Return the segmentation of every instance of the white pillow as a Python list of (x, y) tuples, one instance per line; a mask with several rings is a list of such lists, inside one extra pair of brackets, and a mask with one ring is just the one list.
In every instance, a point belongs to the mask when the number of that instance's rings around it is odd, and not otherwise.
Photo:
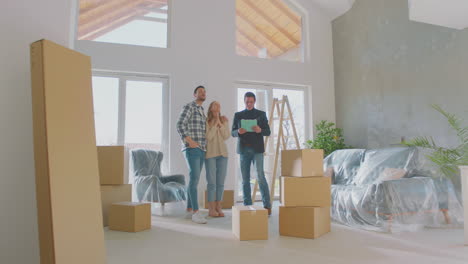
[(395, 180), (400, 179), (406, 176), (407, 172), (405, 169), (389, 168), (385, 168), (381, 174), (378, 180), (381, 181)]

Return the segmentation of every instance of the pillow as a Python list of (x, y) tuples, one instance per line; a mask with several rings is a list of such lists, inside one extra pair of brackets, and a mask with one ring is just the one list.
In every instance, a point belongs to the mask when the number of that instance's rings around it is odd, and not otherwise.
[(357, 173), (353, 180), (352, 184), (358, 185), (367, 184), (371, 184), (379, 180), (379, 178), (384, 170), (388, 168), (408, 169), (415, 165), (413, 164), (415, 153), (416, 148), (400, 147), (392, 147), (389, 148), (369, 150), (365, 152), (364, 160), (361, 164)]
[(404, 169), (392, 168), (385, 168), (378, 178), (378, 181), (384, 181), (395, 180), (400, 179), (406, 176), (407, 172), (408, 171)]

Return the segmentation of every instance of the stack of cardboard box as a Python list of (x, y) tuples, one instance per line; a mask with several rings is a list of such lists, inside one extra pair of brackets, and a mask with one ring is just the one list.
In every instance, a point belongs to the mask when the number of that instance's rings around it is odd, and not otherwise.
[(280, 235), (307, 238), (316, 238), (330, 232), (331, 222), (330, 216), (331, 196), (331, 177), (324, 177), (323, 164), (323, 150), (313, 149), (304, 149), (302, 150), (288, 150), (282, 151), (282, 158), (281, 169), (282, 173), (281, 182), (281, 196), (282, 206), (280, 206), (279, 215)]
[(124, 158), (124, 146), (98, 146), (98, 160), (100, 180), (101, 190), (101, 195), (103, 218), (103, 225), (108, 227), (109, 209), (113, 203), (124, 202), (130, 202), (132, 198), (132, 189), (130, 184), (124, 184), (124, 177), (125, 165)]

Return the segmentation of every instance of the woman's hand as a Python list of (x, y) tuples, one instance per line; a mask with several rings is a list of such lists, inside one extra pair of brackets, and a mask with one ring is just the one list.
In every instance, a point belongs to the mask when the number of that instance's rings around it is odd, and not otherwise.
[(223, 123), (227, 123), (228, 122), (228, 118), (225, 116), (221, 116), (221, 119)]

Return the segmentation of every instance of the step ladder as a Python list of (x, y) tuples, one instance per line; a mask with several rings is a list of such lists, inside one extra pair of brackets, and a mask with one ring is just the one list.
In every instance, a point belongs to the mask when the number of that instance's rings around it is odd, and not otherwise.
[[(294, 138), (296, 145), (296, 149), (300, 149), (300, 145), (289, 101), (287, 96), (284, 94), (281, 100), (274, 98), (272, 104), (269, 116), (269, 124), (270, 128), (274, 126), (274, 121), (279, 121), (278, 127), (272, 129), (270, 136), (265, 137), (265, 151), (264, 155), (268, 157), (274, 156), (274, 163), (264, 173), (270, 175), (270, 196), (273, 201), (275, 192), (275, 184), (278, 172), (279, 158), (281, 153), (280, 150), (287, 150), (286, 137), (284, 131), (288, 128), (284, 128), (285, 121), (289, 121), (293, 135), (288, 137)], [(258, 179), (256, 179), (252, 195), (252, 200), (255, 201), (258, 187)], [(269, 145), (269, 139), (272, 138), (273, 142)], [(285, 117), (285, 110), (287, 110), (287, 114)]]

